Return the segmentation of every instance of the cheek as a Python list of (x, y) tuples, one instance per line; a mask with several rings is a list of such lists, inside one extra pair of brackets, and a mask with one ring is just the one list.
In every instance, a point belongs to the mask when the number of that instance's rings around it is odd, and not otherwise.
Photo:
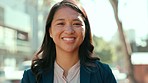
[(83, 42), (85, 37), (85, 30), (82, 31), (77, 33), (79, 33), (79, 38), (81, 42)]
[(60, 31), (59, 30), (54, 28), (54, 30), (52, 27), (50, 30), (49, 28), (50, 37), (53, 38), (57, 36), (58, 34), (59, 36)]
[(61, 33), (62, 32), (56, 29), (52, 29), (52, 31), (50, 31), (50, 36), (53, 40), (55, 42), (59, 41), (60, 35)]

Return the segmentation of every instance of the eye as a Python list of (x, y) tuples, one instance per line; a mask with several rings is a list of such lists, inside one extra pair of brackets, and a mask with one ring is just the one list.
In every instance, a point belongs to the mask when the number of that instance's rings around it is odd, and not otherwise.
[(83, 26), (83, 24), (79, 22), (76, 22), (72, 24), (75, 26)]
[(83, 25), (80, 23), (75, 23), (72, 25)]
[(64, 25), (66, 23), (61, 22), (59, 23), (56, 24), (58, 25)]

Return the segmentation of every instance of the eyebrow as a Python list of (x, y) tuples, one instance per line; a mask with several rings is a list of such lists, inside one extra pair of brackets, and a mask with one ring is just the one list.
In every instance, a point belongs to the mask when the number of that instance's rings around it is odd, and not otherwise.
[[(59, 18), (61, 19), (56, 19), (55, 22), (60, 21), (64, 21), (66, 19)], [(76, 18), (77, 19), (73, 19), (73, 21), (77, 21), (82, 22), (81, 20)]]
[(81, 23), (81, 20), (79, 19), (75, 19), (72, 21), (80, 21)]
[(56, 19), (55, 22), (58, 21), (63, 21), (65, 19), (60, 18), (62, 19)]

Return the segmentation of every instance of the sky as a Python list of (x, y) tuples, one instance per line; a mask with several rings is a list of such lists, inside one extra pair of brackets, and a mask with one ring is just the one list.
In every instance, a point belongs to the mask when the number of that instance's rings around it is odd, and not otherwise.
[(139, 38), (145, 36), (147, 33), (148, 35), (148, 0), (125, 0), (125, 2), (122, 1), (124, 0), (119, 0), (121, 1), (121, 5), (119, 11), (120, 9), (119, 13), (120, 11), (120, 17), (123, 22), (123, 24), (125, 29), (129, 29), (130, 28), (135, 29), (136, 33), (136, 37)]
[[(103, 37), (106, 40), (110, 40), (112, 37), (117, 31), (117, 25), (114, 17), (114, 13), (111, 5), (109, 1), (110, 0), (81, 0), (82, 4), (86, 11), (88, 15), (93, 34), (94, 34), (99, 37)], [(134, 29), (136, 32), (136, 38), (140, 38), (148, 34), (148, 0), (119, 0), (119, 17), (123, 24), (123, 28), (126, 30), (130, 29)]]
[(90, 23), (93, 34), (99, 37), (103, 37), (106, 40), (110, 40), (111, 38), (117, 30), (117, 27), (116, 22), (114, 16), (113, 10), (111, 5), (110, 4), (108, 0), (86, 0), (88, 1), (84, 0), (81, 0), (83, 6), (87, 13)]

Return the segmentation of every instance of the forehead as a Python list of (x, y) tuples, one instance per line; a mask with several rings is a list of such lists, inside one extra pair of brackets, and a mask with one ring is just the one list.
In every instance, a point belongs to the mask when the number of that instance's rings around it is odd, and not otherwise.
[(54, 18), (55, 18), (59, 17), (57, 18), (62, 17), (68, 17), (66, 18), (71, 17), (80, 17), (81, 16), (82, 18), (81, 14), (72, 8), (67, 6), (64, 6), (60, 8), (55, 12)]

